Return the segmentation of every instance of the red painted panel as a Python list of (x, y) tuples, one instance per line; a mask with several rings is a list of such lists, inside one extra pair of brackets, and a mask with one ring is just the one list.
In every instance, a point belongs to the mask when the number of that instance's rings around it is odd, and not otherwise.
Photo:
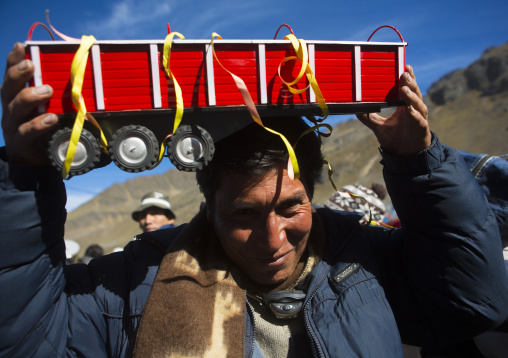
[(146, 65), (146, 58), (141, 60), (135, 60), (125, 61), (121, 60), (119, 61), (115, 60), (111, 60), (109, 57), (106, 61), (104, 58), (101, 62), (102, 70), (105, 71), (117, 71), (122, 70), (143, 69)]
[(327, 45), (321, 45), (317, 44), (316, 47), (316, 51), (318, 51), (320, 55), (320, 58), (325, 59), (338, 60), (342, 59), (351, 61), (352, 57), (352, 52), (353, 48), (352, 45), (344, 45), (340, 46), (334, 45), (333, 46)]
[(130, 68), (128, 69), (116, 69), (107, 71), (103, 71), (103, 78), (116, 80), (119, 79), (127, 79), (131, 80), (136, 79), (150, 79), (150, 73), (149, 69)]
[(368, 49), (362, 48), (361, 57), (362, 77), (361, 75), (362, 89), (362, 101), (369, 102), (379, 102), (396, 101), (398, 98), (398, 85), (397, 70), (398, 66), (397, 59), (397, 47), (390, 48), (385, 47), (381, 49)]
[(118, 79), (105, 79), (105, 81), (103, 77), (103, 87), (106, 88), (114, 88), (133, 87), (137, 87), (135, 88), (150, 86), (151, 84), (150, 78), (123, 79), (122, 78)]
[[(198, 59), (187, 59), (184, 53), (173, 51), (170, 60), (169, 64), (172, 71), (177, 68), (181, 70), (187, 70), (191, 72), (195, 72), (198, 68), (202, 66), (203, 58), (203, 53), (200, 51), (202, 58)], [(161, 70), (163, 68), (161, 62)]]
[[(237, 49), (231, 49), (225, 46), (216, 46), (215, 51), (216, 55), (222, 65), (228, 70), (243, 80), (255, 104), (258, 104), (258, 83), (257, 56), (257, 45), (251, 45), (247, 46), (238, 46)], [(245, 102), (232, 77), (228, 72), (224, 70), (214, 58), (213, 62), (214, 70), (215, 91), (216, 103), (218, 106), (223, 105), (244, 105)]]
[[(203, 58), (203, 50), (202, 45), (191, 45), (181, 46), (176, 43), (172, 47), (171, 57), (170, 62), (173, 57), (172, 54), (178, 53), (178, 59), (191, 61), (192, 60), (201, 61)], [(163, 46), (159, 46), (159, 54), (163, 50)]]
[[(50, 101), (46, 111), (60, 114), (70, 112), (76, 112), (72, 103), (71, 86), (70, 82), (72, 61), (74, 57), (75, 53), (68, 52), (60, 53), (55, 53), (56, 49), (61, 50), (61, 47), (40, 47), (40, 57), (41, 63), (42, 83), (51, 85), (54, 91), (53, 97)], [(85, 72), (82, 93), (88, 111), (96, 111), (96, 106), (93, 89), (94, 87), (93, 81), (91, 61), (89, 56)], [(79, 48), (76, 46), (75, 51)]]
[[(268, 100), (268, 104), (295, 104), (308, 103), (308, 91), (295, 95), (290, 92), (285, 84), (283, 84), (278, 74), (279, 65), (287, 57), (296, 55), (290, 44), (286, 45), (280, 45), (267, 45), (265, 49), (266, 67), (266, 77)], [(281, 77), (287, 82), (292, 82), (298, 75), (301, 68), (301, 64), (293, 59), (284, 63), (281, 67)], [(305, 75), (293, 88), (303, 89), (309, 84)]]
[(124, 61), (142, 61), (147, 58), (148, 54), (148, 44), (136, 45), (108, 45), (106, 44), (101, 46), (101, 58), (107, 61), (117, 62)]
[[(375, 60), (384, 59), (395, 60), (396, 56), (395, 48), (394, 47), (393, 52), (381, 52), (373, 50), (374, 51), (368, 52), (369, 51), (362, 52), (362, 58), (367, 59), (377, 59)], [(386, 48), (383, 49), (386, 51)]]
[(121, 96), (109, 97), (109, 101), (108, 105), (118, 111), (128, 109), (137, 109), (141, 108), (144, 104), (144, 99), (135, 93), (130, 96)]
[[(380, 74), (379, 69), (379, 67), (367, 66), (362, 66), (362, 75), (370, 75), (374, 76)], [(397, 72), (395, 67), (385, 67), (387, 66), (383, 67), (382, 74), (388, 74), (391, 76), (395, 76)]]
[(330, 46), (324, 45), (322, 46), (316, 45), (315, 50), (315, 76), (324, 98), (326, 102), (349, 102), (353, 101), (354, 89), (353, 46)]
[(378, 68), (385, 67), (389, 69), (393, 69), (394, 68), (393, 66), (395, 62), (394, 60), (387, 60), (367, 59), (362, 59), (364, 64), (364, 67), (373, 67)]
[(101, 60), (105, 108), (106, 111), (116, 111), (130, 109), (149, 109), (153, 108), (149, 50), (149, 45), (127, 47), (125, 46), (109, 46), (105, 45), (101, 46)]
[(373, 74), (375, 75), (366, 76), (364, 77), (363, 82), (364, 85), (370, 83), (378, 84), (379, 85), (385, 84), (390, 84), (393, 82), (394, 78), (394, 74)]
[[(203, 48), (180, 48), (175, 44), (172, 49), (169, 63), (171, 71), (176, 79), (181, 89), (184, 103), (184, 107), (190, 107), (207, 106), (207, 101), (206, 72), (204, 62), (205, 54)], [(160, 85), (162, 108), (174, 108), (176, 105), (176, 99), (173, 81), (169, 80), (160, 59), (159, 64), (159, 69)], [(159, 58), (163, 49), (161, 45), (159, 48)]]

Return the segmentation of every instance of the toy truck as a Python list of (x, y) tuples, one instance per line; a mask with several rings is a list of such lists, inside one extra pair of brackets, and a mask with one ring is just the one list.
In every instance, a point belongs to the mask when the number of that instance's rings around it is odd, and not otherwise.
[[(150, 168), (158, 161), (160, 147), (168, 134), (172, 134), (167, 141), (167, 155), (178, 170), (194, 171), (205, 165), (213, 157), (214, 143), (252, 122), (244, 101), (230, 75), (222, 66), (243, 79), (261, 117), (292, 115), (308, 116), (321, 115), (322, 111), (311, 87), (299, 94), (292, 94), (282, 80), (290, 82), (297, 76), (301, 64), (296, 61), (283, 61), (290, 56), (295, 56), (295, 51), (289, 40), (217, 40), (213, 42), (215, 58), (209, 40), (177, 40), (172, 43), (170, 69), (180, 85), (184, 108), (182, 122), (177, 131), (172, 133), (176, 107), (175, 87), (162, 66), (163, 40), (144, 40), (140, 41), (96, 41), (90, 49), (84, 77), (82, 93), (87, 109), (97, 120), (108, 142), (107, 148), (100, 147), (98, 130), (86, 121), (70, 169), (70, 175), (77, 175), (107, 164), (112, 160), (120, 169), (130, 172), (139, 172)], [(383, 108), (400, 105), (398, 81), (404, 70), (406, 41), (399, 42), (306, 41), (308, 53), (308, 64), (312, 70), (330, 114), (346, 114), (378, 112)], [(49, 139), (49, 155), (55, 166), (62, 168), (76, 111), (71, 98), (71, 62), (80, 45), (80, 41), (26, 41), (27, 57), (33, 61), (35, 68), (34, 85), (50, 84), (55, 92), (45, 110), (58, 114), (62, 127)], [(295, 86), (302, 89), (310, 84), (304, 76)]]

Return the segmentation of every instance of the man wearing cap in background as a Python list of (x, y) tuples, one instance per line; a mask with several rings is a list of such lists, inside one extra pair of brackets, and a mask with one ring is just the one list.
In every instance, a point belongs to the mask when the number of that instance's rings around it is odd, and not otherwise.
[(171, 209), (168, 196), (159, 192), (150, 192), (144, 195), (139, 206), (132, 214), (132, 219), (140, 223), (138, 224), (143, 232), (149, 232), (157, 230), (161, 228), (169, 228), (174, 227), (174, 222), (176, 217), (174, 213)]

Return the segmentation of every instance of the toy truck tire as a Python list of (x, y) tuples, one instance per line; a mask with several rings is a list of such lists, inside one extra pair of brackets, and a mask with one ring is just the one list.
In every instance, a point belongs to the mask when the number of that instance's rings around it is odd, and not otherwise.
[(115, 165), (124, 171), (133, 173), (145, 171), (154, 165), (157, 161), (159, 154), (159, 144), (153, 132), (144, 126), (134, 125), (129, 125), (118, 129), (113, 136), (108, 150)]
[(212, 160), (215, 149), (214, 143), (212, 137), (206, 130), (199, 126), (195, 125), (181, 125), (167, 143), (167, 151), (169, 159), (177, 169), (181, 171), (193, 172), (200, 170)]
[[(98, 142), (92, 133), (83, 128), (69, 172), (70, 177), (84, 174), (96, 167), (100, 160), (100, 147)], [(59, 170), (61, 170), (66, 157), (67, 149), (70, 139), (72, 131), (70, 128), (65, 127), (55, 132), (51, 137), (48, 147), (48, 156), (51, 164)]]

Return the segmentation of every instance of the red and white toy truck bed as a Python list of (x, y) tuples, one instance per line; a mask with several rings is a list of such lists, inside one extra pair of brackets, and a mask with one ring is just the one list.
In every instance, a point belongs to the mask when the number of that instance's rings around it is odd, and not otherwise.
[[(307, 41), (310, 65), (331, 114), (358, 113), (381, 107), (398, 105), (398, 82), (405, 66), (405, 42), (369, 42)], [(97, 41), (91, 48), (82, 92), (89, 112), (145, 111), (163, 109), (175, 109), (174, 87), (164, 71), (161, 59), (163, 40), (143, 41)], [(314, 93), (311, 89), (299, 95), (293, 95), (282, 82), (278, 75), (279, 64), (288, 56), (296, 56), (288, 40), (215, 40), (214, 45), (217, 56), (224, 67), (244, 80), (254, 102), (259, 108), (283, 111), (300, 107), (307, 110), (314, 108), (314, 114), (321, 114)], [(244, 101), (231, 77), (216, 61), (211, 50), (209, 40), (176, 40), (173, 45), (171, 53), (171, 70), (181, 86), (185, 109), (208, 108), (220, 111), (229, 106), (244, 106)], [(28, 53), (36, 68), (34, 85), (49, 84), (54, 88), (54, 95), (47, 110), (60, 115), (75, 114), (71, 98), (70, 77), (71, 63), (80, 43), (64, 41), (27, 41)], [(281, 76), (288, 82), (295, 78), (301, 65), (295, 61), (289, 61), (281, 66)], [(308, 86), (303, 79), (300, 88)]]
[(95, 41), (89, 51), (81, 93), (87, 110), (97, 121), (100, 133), (87, 121), (81, 133), (70, 132), (77, 112), (72, 99), (71, 65), (81, 41), (26, 41), (27, 57), (33, 61), (35, 69), (33, 84), (37, 86), (47, 84), (52, 86), (54, 94), (45, 111), (58, 114), (63, 128), (52, 135), (48, 150), (51, 161), (62, 170), (63, 176), (83, 174), (95, 167), (106, 165), (112, 160), (123, 170), (137, 172), (152, 168), (161, 159), (167, 143), (167, 155), (179, 170), (198, 170), (213, 157), (214, 143), (252, 122), (244, 100), (229, 71), (243, 80), (260, 116), (298, 115), (303, 116), (321, 115), (324, 101), (330, 114), (379, 112), (381, 108), (399, 105), (399, 79), (405, 68), (405, 43), (399, 33), (402, 42), (306, 41), (308, 64), (321, 93), (318, 99), (306, 75), (292, 87), (303, 91), (297, 95), (290, 92), (286, 84), (297, 78), (302, 66), (300, 61), (287, 59), (297, 55), (290, 40), (216, 40), (212, 43), (208, 40), (175, 40), (171, 46), (169, 70), (180, 85), (184, 109), (181, 127), (175, 118), (177, 99), (174, 83), (163, 66), (164, 40), (116, 41)]

